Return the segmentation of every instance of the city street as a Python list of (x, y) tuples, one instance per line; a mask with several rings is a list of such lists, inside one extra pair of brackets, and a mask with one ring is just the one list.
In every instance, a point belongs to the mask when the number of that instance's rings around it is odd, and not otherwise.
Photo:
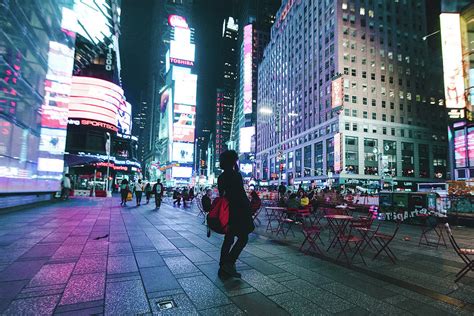
[[(345, 315), (392, 314), (443, 315), (452, 314), (471, 315), (474, 311), (474, 281), (472, 273), (464, 278), (459, 284), (454, 284), (454, 275), (462, 266), (451, 247), (434, 249), (417, 245), (418, 227), (404, 225), (400, 236), (410, 236), (409, 240), (398, 239), (393, 247), (400, 261), (394, 264), (384, 259), (368, 262), (368, 267), (358, 263), (348, 268), (327, 258), (305, 255), (298, 251), (301, 240), (300, 232), (295, 229), (296, 237), (280, 238), (264, 233), (265, 225), (262, 211), (261, 217), (262, 223), (253, 234), (237, 265), (243, 279), (220, 280), (217, 275), (219, 253), (222, 237), (216, 234), (206, 237), (206, 228), (194, 208), (183, 210), (164, 204), (156, 213), (151, 205), (120, 207), (118, 198), (78, 198), (45, 206), (27, 209), (0, 215), (0, 312), (4, 314), (133, 314), (236, 315), (244, 313), (255, 315), (310, 315), (333, 314)], [(454, 228), (455, 235), (462, 242), (472, 243), (472, 229)]]

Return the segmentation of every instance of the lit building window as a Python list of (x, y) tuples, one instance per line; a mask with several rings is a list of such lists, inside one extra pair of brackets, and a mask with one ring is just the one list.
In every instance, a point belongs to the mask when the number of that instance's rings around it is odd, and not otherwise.
[(360, 8), (360, 15), (363, 16), (365, 15), (365, 8)]

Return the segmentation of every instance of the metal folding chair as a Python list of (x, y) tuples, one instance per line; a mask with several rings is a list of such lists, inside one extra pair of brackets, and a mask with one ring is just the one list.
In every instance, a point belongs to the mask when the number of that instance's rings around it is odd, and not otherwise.
[[(258, 217), (260, 213), (264, 207), (265, 206), (261, 206), (260, 208), (256, 210), (256, 212), (252, 214), (252, 218), (255, 226), (257, 226), (261, 225), (261, 222), (259, 218)], [(258, 221), (258, 225), (257, 223)]]
[(391, 235), (389, 234), (380, 233), (378, 230), (373, 234), (372, 239), (375, 242), (381, 247), (371, 260), (373, 260), (377, 258), (382, 251), (386, 254), (393, 263), (396, 263), (397, 258), (389, 246), (392, 241), (395, 237), (400, 228), (401, 222), (402, 221), (398, 220), (397, 225), (395, 229)]
[[(292, 227), (295, 222), (295, 218), (297, 210), (292, 209), (288, 209), (285, 211), (282, 210), (278, 212), (276, 219), (277, 219), (278, 225), (276, 232), (276, 237), (281, 231), (286, 239), (287, 234), (291, 231), (292, 235), (295, 236), (294, 232), (292, 228)], [(286, 226), (286, 231), (285, 228), (285, 224)]]
[(474, 248), (461, 248), (457, 243), (453, 235), (448, 223), (444, 224), (451, 244), (458, 255), (463, 261), (465, 265), (456, 275), (455, 283), (457, 282), (463, 277), (470, 271), (474, 271)]

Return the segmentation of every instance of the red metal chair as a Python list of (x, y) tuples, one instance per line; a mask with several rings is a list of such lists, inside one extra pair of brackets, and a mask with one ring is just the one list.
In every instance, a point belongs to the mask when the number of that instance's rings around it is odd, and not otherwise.
[[(279, 216), (277, 216), (278, 228), (277, 226), (276, 235), (277, 237), (281, 231), (286, 239), (287, 234), (291, 231), (292, 235), (295, 237), (294, 231), (293, 231), (292, 227), (295, 222), (296, 214), (298, 211), (298, 209), (290, 209), (290, 208), (285, 211), (280, 211)], [(286, 232), (285, 229), (285, 224), (286, 226)]]
[(309, 246), (305, 253), (308, 253), (311, 249), (317, 252), (322, 253), (316, 242), (318, 239), (324, 245), (323, 240), (319, 237), (322, 230), (320, 226), (313, 223), (311, 219), (311, 211), (308, 209), (302, 209), (304, 210), (299, 210), (296, 216), (301, 221), (302, 225), (302, 232), (304, 236), (304, 239), (299, 249), (301, 252), (307, 242)]
[[(258, 217), (264, 207), (265, 206), (262, 206), (256, 210), (252, 215), (252, 218), (255, 226), (257, 226), (261, 225), (261, 222), (259, 218)], [(257, 223), (258, 221), (258, 225)]]
[(386, 254), (393, 263), (396, 263), (397, 258), (389, 246), (392, 241), (395, 237), (399, 230), (401, 223), (400, 219), (399, 221), (398, 219), (396, 227), (392, 234), (388, 234), (382, 233), (379, 232), (379, 226), (372, 236), (372, 240), (374, 240), (374, 245), (376, 241), (379, 247), (380, 246), (381, 247), (371, 260), (375, 260), (383, 250)]
[(474, 248), (461, 248), (457, 243), (453, 235), (448, 223), (444, 224), (451, 243), (455, 251), (465, 264), (465, 265), (456, 275), (455, 283), (457, 282), (463, 277), (470, 271), (474, 271)]

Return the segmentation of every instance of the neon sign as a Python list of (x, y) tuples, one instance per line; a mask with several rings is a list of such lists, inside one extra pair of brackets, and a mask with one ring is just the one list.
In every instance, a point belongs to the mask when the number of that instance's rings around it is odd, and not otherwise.
[(85, 119), (79, 120), (69, 119), (68, 122), (69, 125), (84, 126), (90, 126), (102, 128), (110, 130), (114, 132), (118, 132), (118, 128), (114, 125), (103, 122), (93, 120)]
[(192, 61), (185, 60), (176, 58), (170, 57), (169, 61), (173, 64), (188, 66), (194, 66), (194, 62)]
[(252, 60), (252, 28), (253, 28), (252, 24), (244, 26), (244, 32), (243, 47), (244, 51), (243, 66), (243, 81), (244, 85), (243, 96), (243, 113), (248, 114), (252, 113)]

